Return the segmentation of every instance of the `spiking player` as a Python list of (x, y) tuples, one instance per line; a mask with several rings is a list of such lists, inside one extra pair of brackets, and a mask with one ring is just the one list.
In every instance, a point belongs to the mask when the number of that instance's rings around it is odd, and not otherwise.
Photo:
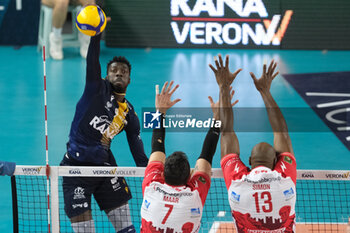
[[(164, 145), (165, 133), (165, 129), (162, 124), (164, 116), (167, 110), (181, 99), (177, 99), (171, 102), (171, 96), (178, 87), (178, 85), (172, 89), (173, 82), (168, 86), (168, 81), (164, 85), (160, 94), (156, 90), (156, 108), (159, 112), (161, 125), (160, 129), (154, 129), (152, 139), (152, 153), (147, 167), (145, 173), (145, 177), (142, 185), (143, 197), (143, 203), (141, 209), (142, 224), (141, 229), (141, 233), (162, 232), (182, 232), (187, 233), (194, 232), (198, 232), (200, 225), (203, 207), (210, 186), (211, 168), (212, 161), (216, 148), (220, 132), (219, 128), (211, 128), (208, 132), (204, 141), (201, 153), (196, 163), (194, 173), (190, 175), (190, 166), (185, 153), (179, 151), (175, 152), (166, 158)], [(218, 103), (214, 103), (211, 97), (209, 97), (214, 114), (213, 118), (218, 120)]]
[(285, 120), (277, 104), (270, 93), (270, 87), (273, 79), (279, 74), (274, 72), (277, 65), (273, 60), (266, 72), (266, 65), (263, 66), (263, 73), (260, 79), (257, 79), (253, 73), (250, 73), (256, 88), (260, 93), (265, 104), (269, 119), (274, 135), (274, 147), (265, 142), (259, 143), (253, 147), (249, 161), (251, 166), (251, 170), (243, 164), (239, 157), (240, 151), (238, 139), (233, 129), (233, 111), (230, 105), (230, 99), (229, 88), (238, 73), (231, 74), (228, 67), (229, 59), (227, 55), (224, 67), (221, 55), (219, 55), (219, 61), (215, 61), (216, 65), (216, 69), (210, 65), (215, 74), (217, 82), (220, 88), (220, 118), (222, 122), (221, 155), (221, 164), (228, 193), (229, 201), (235, 223), (238, 233), (291, 233), (295, 231), (296, 174), (296, 161), (294, 156), (290, 138)]
[[(116, 161), (110, 149), (111, 141), (116, 135), (125, 130), (130, 149), (137, 166), (146, 166), (148, 162), (140, 135), (140, 129), (139, 120), (132, 105), (125, 98), (126, 90), (130, 82), (131, 65), (125, 57), (115, 57), (107, 64), (107, 75), (106, 79), (101, 79), (101, 69), (99, 61), (101, 34), (91, 38), (87, 58), (86, 84), (84, 92), (76, 107), (76, 112), (72, 124), (66, 153), (61, 163), (62, 166), (117, 166)], [(63, 185), (65, 208), (65, 212), (70, 219), (75, 232), (95, 232), (94, 222), (91, 215), (91, 199), (92, 193), (101, 210), (105, 211), (110, 221), (118, 233), (126, 233), (135, 232), (130, 215), (128, 201), (131, 197), (130, 191), (123, 177), (115, 178), (63, 177)]]

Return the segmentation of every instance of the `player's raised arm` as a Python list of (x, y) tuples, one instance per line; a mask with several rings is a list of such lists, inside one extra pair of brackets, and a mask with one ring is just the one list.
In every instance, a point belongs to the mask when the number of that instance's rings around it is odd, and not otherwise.
[[(213, 118), (215, 119), (215, 123), (214, 123), (212, 128), (210, 128), (207, 134), (203, 144), (201, 153), (196, 163), (195, 170), (201, 171), (206, 173), (207, 174), (211, 177), (212, 160), (216, 150), (217, 144), (220, 134), (220, 127), (216, 127), (217, 124), (220, 119), (220, 106), (219, 101), (215, 103), (214, 102), (211, 96), (209, 96), (210, 105), (212, 109), (213, 113)], [(233, 91), (232, 90), (231, 95), (231, 101), (235, 92)], [(237, 100), (231, 105), (233, 106), (239, 101)], [(230, 90), (233, 88), (231, 87), (228, 89)]]
[(218, 139), (219, 141), (220, 133), (220, 127), (217, 127), (216, 124), (220, 119), (219, 104), (217, 101), (215, 104), (211, 96), (207, 97), (209, 98), (210, 103), (213, 113), (213, 118), (215, 121), (212, 128), (210, 128), (207, 134), (203, 143), (201, 154), (197, 160), (195, 167), (195, 171), (201, 171), (205, 173), (210, 177), (211, 177), (212, 160), (216, 150)]
[(231, 101), (232, 95), (230, 92), (230, 86), (233, 82), (238, 74), (242, 69), (238, 69), (235, 73), (231, 73), (229, 69), (229, 58), (227, 55), (225, 61), (225, 65), (223, 64), (223, 60), (220, 54), (218, 56), (219, 60), (215, 59), (216, 69), (210, 63), (209, 66), (213, 71), (220, 89), (220, 96), (219, 100), (220, 104), (220, 117), (222, 124), (221, 130), (222, 134), (221, 141), (221, 155), (222, 159), (225, 155), (232, 153), (239, 154), (240, 152), (238, 139), (233, 129), (233, 112), (232, 107), (236, 102), (232, 106)]
[(181, 100), (179, 99), (171, 100), (171, 96), (180, 85), (176, 85), (172, 90), (173, 82), (172, 80), (168, 87), (168, 82), (165, 82), (162, 89), (159, 94), (159, 87), (160, 86), (156, 85), (156, 92), (155, 105), (157, 110), (156, 114), (159, 114), (160, 120), (160, 129), (153, 129), (152, 140), (152, 152), (148, 163), (155, 161), (159, 161), (163, 163), (165, 162), (165, 148), (164, 144), (165, 134), (165, 129), (163, 126), (163, 120), (167, 110)]
[(86, 60), (87, 67), (86, 68), (86, 83), (90, 82), (99, 81), (101, 80), (101, 68), (99, 60), (100, 52), (100, 46), (101, 34), (99, 34), (99, 35), (91, 37)]
[(278, 74), (280, 72), (275, 72), (276, 66), (277, 68), (277, 63), (272, 60), (266, 72), (266, 63), (263, 67), (263, 72), (260, 78), (258, 80), (256, 77), (251, 71), (250, 74), (254, 82), (256, 88), (260, 93), (262, 97), (265, 104), (271, 126), (274, 133), (274, 147), (276, 151), (280, 153), (283, 152), (289, 152), (293, 153), (293, 150), (286, 122), (280, 109), (271, 94), (270, 91), (271, 84), (273, 80)]

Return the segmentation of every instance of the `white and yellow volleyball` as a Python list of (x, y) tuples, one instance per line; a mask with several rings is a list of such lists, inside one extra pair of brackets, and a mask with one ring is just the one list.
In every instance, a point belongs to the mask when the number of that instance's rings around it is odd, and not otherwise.
[(80, 32), (81, 31), (84, 34), (90, 36), (94, 36), (99, 34), (105, 29), (106, 25), (106, 16), (102, 9), (99, 6), (95, 5), (89, 5), (84, 7), (83, 7), (78, 14), (76, 20), (76, 26)]

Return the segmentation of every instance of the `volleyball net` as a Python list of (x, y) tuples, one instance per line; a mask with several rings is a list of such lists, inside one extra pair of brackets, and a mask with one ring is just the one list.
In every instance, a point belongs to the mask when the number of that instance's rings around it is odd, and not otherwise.
[[(46, 178), (46, 166), (16, 166), (15, 174), (11, 177), (13, 202), (13, 214), (14, 232), (48, 232), (48, 222), (50, 222), (50, 231), (54, 233), (59, 232), (73, 232), (70, 222), (65, 213), (64, 206), (62, 184), (62, 177), (113, 177), (120, 176), (125, 177), (131, 191), (133, 198), (129, 201), (131, 218), (136, 229), (139, 233), (141, 220), (140, 213), (142, 202), (142, 182), (145, 168), (125, 167), (60, 167), (56, 166), (50, 167), (50, 196), (48, 201)], [(350, 215), (350, 171), (336, 170), (297, 170), (297, 191), (296, 214), (297, 232), (308, 233), (350, 233), (349, 221)], [(235, 233), (229, 204), (227, 198), (227, 193), (221, 169), (213, 169), (213, 173), (211, 187), (203, 210), (202, 221), (200, 232), (219, 233)], [(104, 212), (100, 210), (93, 197), (91, 205), (96, 232), (115, 232), (113, 226)], [(47, 213), (50, 206), (50, 214)], [(83, 195), (81, 192), (76, 195)]]

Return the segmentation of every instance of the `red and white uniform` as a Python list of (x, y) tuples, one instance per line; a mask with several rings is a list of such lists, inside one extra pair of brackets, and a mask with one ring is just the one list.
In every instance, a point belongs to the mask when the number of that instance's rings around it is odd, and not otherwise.
[(261, 166), (257, 167), (250, 171), (243, 163), (237, 154), (230, 154), (225, 156), (221, 161), (221, 165), (223, 172), (226, 186), (228, 190), (228, 197), (234, 220), (238, 233), (291, 233), (295, 232), (295, 213), (296, 191), (296, 161), (294, 156), (290, 153), (285, 152), (280, 154), (274, 170)]
[(143, 196), (143, 201), (141, 209), (141, 216), (142, 220), (141, 231), (143, 233), (158, 232), (186, 233), (197, 232), (199, 231), (203, 208), (210, 186), (210, 177), (205, 173), (197, 171), (193, 174), (191, 178), (185, 186), (172, 186), (165, 183), (163, 175), (164, 167), (163, 163), (159, 162), (152, 162), (146, 167), (145, 176), (142, 186)]

